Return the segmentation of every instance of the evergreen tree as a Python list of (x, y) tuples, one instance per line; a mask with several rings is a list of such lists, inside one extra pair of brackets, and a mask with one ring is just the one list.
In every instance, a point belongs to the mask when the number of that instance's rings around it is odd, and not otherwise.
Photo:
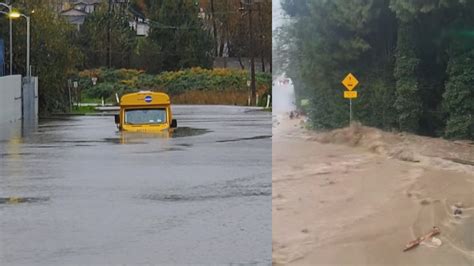
[(397, 47), (394, 75), (396, 79), (396, 96), (395, 107), (398, 112), (398, 120), (400, 131), (417, 132), (419, 128), (419, 121), (421, 113), (421, 101), (418, 91), (419, 87), (417, 79), (419, 60), (416, 53), (415, 44), (416, 31), (413, 22), (407, 22), (399, 25)]
[(359, 97), (353, 101), (354, 118), (367, 125), (388, 129), (395, 127), (401, 130), (434, 136), (446, 136), (450, 138), (473, 138), (473, 91), (471, 87), (474, 44), (474, 1), (452, 0), (425, 0), (421, 1), (405, 0), (301, 0), (282, 0), (282, 5), (288, 15), (292, 16), (292, 22), (284, 27), (277, 48), (283, 50), (288, 60), (277, 58), (285, 65), (284, 69), (294, 82), (297, 96), (311, 99), (310, 118), (313, 126), (320, 128), (333, 128), (347, 125), (348, 101), (342, 98), (341, 79), (349, 72), (354, 73), (360, 82), (358, 87)]
[[(130, 57), (133, 49), (136, 43), (136, 34), (131, 28), (129, 24), (129, 18), (125, 10), (113, 10), (109, 13), (107, 5), (101, 5), (96, 11), (88, 16), (81, 28), (79, 37), (81, 49), (86, 57), (84, 64), (84, 68), (95, 68), (109, 65), (109, 56), (111, 56), (111, 67), (117, 68), (128, 67), (130, 64)], [(110, 29), (110, 44), (107, 37)]]
[(443, 95), (443, 105), (448, 115), (445, 133), (445, 137), (452, 138), (470, 139), (474, 138), (474, 91), (472, 88), (474, 81), (474, 48), (467, 51), (457, 51), (454, 47), (450, 53), (450, 59), (448, 65), (447, 72), (449, 76), (449, 79), (446, 84), (446, 89)]
[(161, 61), (163, 70), (175, 70), (197, 66), (208, 68), (212, 67), (212, 40), (210, 34), (203, 29), (203, 26), (198, 14), (199, 9), (196, 1), (186, 0), (163, 0), (160, 6), (156, 5), (152, 7), (151, 21), (151, 26), (149, 38), (160, 48)]

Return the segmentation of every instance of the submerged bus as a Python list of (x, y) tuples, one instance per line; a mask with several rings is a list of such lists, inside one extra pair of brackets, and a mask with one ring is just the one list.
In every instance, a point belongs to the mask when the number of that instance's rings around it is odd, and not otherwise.
[(141, 91), (136, 93), (130, 93), (122, 96), (120, 102), (120, 111), (118, 115), (115, 115), (115, 122), (120, 131), (141, 132), (159, 132), (177, 127), (177, 120), (172, 118), (171, 104), (169, 96), (165, 93), (146, 91)]

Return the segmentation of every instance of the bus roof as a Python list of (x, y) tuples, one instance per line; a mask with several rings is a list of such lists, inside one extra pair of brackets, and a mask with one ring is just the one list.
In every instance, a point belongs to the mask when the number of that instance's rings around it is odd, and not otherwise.
[(139, 92), (126, 94), (121, 97), (120, 106), (137, 106), (158, 105), (170, 105), (170, 100), (169, 96), (165, 93), (160, 92), (144, 91)]

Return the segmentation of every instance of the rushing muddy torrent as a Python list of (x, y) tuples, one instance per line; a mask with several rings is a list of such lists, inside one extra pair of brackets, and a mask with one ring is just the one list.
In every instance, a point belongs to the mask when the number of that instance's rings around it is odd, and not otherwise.
[[(449, 141), (399, 133), (389, 133), (361, 126), (320, 133), (304, 131), (302, 122), (280, 116), (274, 118), (273, 137), (273, 215), (273, 263), (278, 264), (326, 264), (339, 265), (346, 264), (369, 265), (473, 265), (474, 261), (474, 196), (474, 167), (468, 163), (474, 161), (474, 149), (468, 141)], [(440, 228), (440, 234), (403, 253), (407, 243), (426, 234), (435, 226)]]
[(423, 173), (409, 189), (408, 193), (415, 202), (418, 201), (420, 205), (417, 217), (413, 224), (412, 228), (415, 233), (420, 231), (427, 224), (435, 224), (441, 228), (442, 234), (442, 240), (444, 240), (445, 244), (474, 260), (474, 205), (473, 188), (474, 176), (460, 173), (456, 174), (446, 171), (430, 170)]

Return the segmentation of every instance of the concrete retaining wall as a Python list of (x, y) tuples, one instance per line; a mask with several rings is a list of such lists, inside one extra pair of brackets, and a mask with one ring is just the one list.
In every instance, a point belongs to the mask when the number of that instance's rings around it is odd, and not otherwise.
[(14, 123), (17, 121), (21, 120), (22, 107), (21, 100), (22, 83), (22, 79), (20, 75), (14, 75), (10, 76), (0, 77), (0, 127), (3, 127), (10, 123)]
[(24, 78), (23, 81), (23, 120), (29, 124), (33, 123), (37, 120), (38, 110), (38, 81), (37, 77), (33, 77), (29, 78)]

